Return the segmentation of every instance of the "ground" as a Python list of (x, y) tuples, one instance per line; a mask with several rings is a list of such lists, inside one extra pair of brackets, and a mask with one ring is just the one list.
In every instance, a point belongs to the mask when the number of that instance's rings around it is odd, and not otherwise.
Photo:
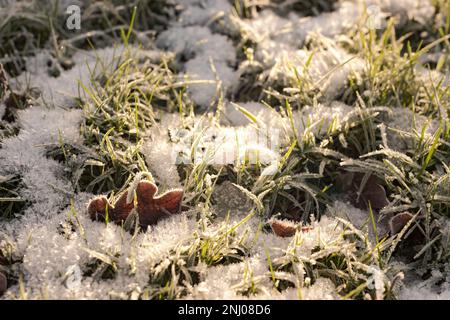
[(450, 2), (446, 0), (296, 0), (215, 0), (57, 1), (0, 1), (0, 232), (0, 299), (450, 299), (450, 71)]

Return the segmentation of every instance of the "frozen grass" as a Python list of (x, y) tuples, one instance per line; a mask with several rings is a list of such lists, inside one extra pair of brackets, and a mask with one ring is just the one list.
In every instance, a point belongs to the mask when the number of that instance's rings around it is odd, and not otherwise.
[[(9, 281), (5, 299), (59, 299), (63, 298), (122, 299), (384, 299), (428, 297), (448, 297), (450, 218), (450, 114), (448, 57), (449, 3), (444, 1), (401, 1), (396, 4), (376, 1), (386, 17), (382, 30), (368, 29), (366, 7), (351, 1), (289, 1), (216, 1), (205, 7), (198, 1), (141, 2), (135, 11), (132, 4), (86, 3), (86, 26), (81, 34), (69, 35), (55, 27), (64, 14), (55, 9), (51, 17), (33, 11), (34, 2), (7, 3), (2, 10), (13, 17), (2, 24), (4, 45), (0, 58), (9, 74), (4, 100), (0, 105), (0, 217), (0, 258), (7, 263), (1, 270)], [(129, 233), (123, 226), (90, 221), (86, 214), (87, 200), (101, 193), (113, 198), (142, 174), (151, 176), (163, 191), (177, 186), (185, 190), (182, 213), (142, 232)], [(112, 45), (105, 49), (69, 54), (72, 65), (65, 70), (59, 45), (85, 49), (88, 37), (95, 46)], [(274, 151), (251, 141), (254, 133), (281, 134)], [(272, 233), (273, 219), (284, 220), (296, 234), (285, 238)], [(19, 33), (15, 20), (20, 6), (28, 21)], [(24, 40), (22, 32), (42, 35), (42, 41)], [(70, 286), (78, 267), (82, 282)], [(101, 34), (103, 42), (87, 33)], [(27, 69), (17, 78), (20, 65)]]
[[(25, 56), (32, 55), (39, 48), (52, 49), (61, 63), (74, 48), (89, 48), (89, 42), (95, 42), (96, 47), (108, 45), (114, 40), (121, 40), (121, 30), (129, 25), (134, 7), (138, 9), (135, 17), (136, 25), (133, 32), (135, 36), (144, 41), (166, 25), (169, 17), (175, 14), (173, 2), (169, 0), (119, 1), (106, 1), (102, 2), (90, 1), (74, 1), (54, 0), (43, 3), (37, 0), (25, 1), (0, 1), (2, 25), (0, 25), (2, 45), (0, 53), (3, 59), (2, 63), (10, 67), (15, 72), (21, 72), (21, 59)], [(83, 28), (79, 30), (69, 30), (65, 28), (65, 22), (67, 17), (66, 10), (70, 4), (80, 6), (83, 13)]]

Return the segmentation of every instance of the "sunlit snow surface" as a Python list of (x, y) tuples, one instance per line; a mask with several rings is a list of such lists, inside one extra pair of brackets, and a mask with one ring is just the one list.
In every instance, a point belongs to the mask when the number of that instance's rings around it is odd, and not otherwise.
[[(67, 142), (75, 145), (83, 142), (78, 129), (83, 116), (79, 109), (72, 109), (73, 100), (81, 91), (79, 82), (90, 83), (90, 71), (95, 69), (99, 58), (109, 67), (123, 48), (119, 47), (75, 54), (75, 67), (56, 78), (48, 76), (45, 70), (48, 54), (43, 52), (27, 60), (27, 72), (12, 82), (22, 83), (28, 81), (43, 92), (40, 103), (19, 113), (20, 134), (4, 140), (0, 149), (0, 175), (20, 173), (25, 187), (20, 194), (31, 202), (22, 217), (10, 222), (0, 222), (0, 238), (13, 244), (24, 259), (21, 266), (29, 298), (74, 299), (92, 298), (97, 299), (120, 298), (133, 291), (140, 293), (149, 281), (148, 267), (162, 261), (175, 246), (191, 239), (193, 232), (203, 232), (195, 220), (188, 212), (164, 221), (135, 237), (113, 224), (105, 225), (91, 220), (84, 214), (87, 202), (94, 195), (75, 192), (65, 177), (63, 165), (45, 156), (45, 145), (57, 144), (59, 135)], [(155, 39), (157, 47), (185, 57), (178, 65), (181, 74), (189, 80), (209, 80), (188, 86), (188, 95), (199, 105), (206, 107), (213, 103), (218, 91), (233, 92), (239, 77), (235, 45), (228, 36), (237, 27), (245, 29), (259, 43), (255, 56), (268, 71), (269, 78), (295, 77), (287, 65), (288, 59), (302, 69), (311, 52), (302, 46), (309, 33), (317, 32), (331, 39), (339, 35), (356, 23), (364, 8), (362, 1), (339, 1), (335, 11), (314, 17), (301, 17), (294, 13), (282, 18), (268, 9), (253, 19), (235, 21), (229, 17), (232, 7), (227, 0), (178, 0), (184, 8), (179, 18)], [(304, 134), (304, 123), (322, 123), (311, 129), (317, 135), (334, 121), (338, 123), (352, 111), (351, 107), (333, 100), (344, 85), (349, 74), (361, 72), (364, 67), (363, 61), (334, 45), (319, 52), (308, 69), (312, 77), (316, 82), (339, 64), (349, 61), (320, 86), (327, 101), (314, 107), (308, 106), (293, 114), (297, 134)], [(240, 283), (245, 270), (251, 269), (255, 277), (267, 275), (267, 247), (272, 258), (282, 255), (292, 239), (262, 233), (245, 262), (203, 269), (203, 281), (192, 288), (186, 298), (203, 299), (245, 299), (233, 287)], [(181, 183), (175, 165), (168, 160), (173, 156), (175, 146), (162, 134), (156, 131), (144, 147), (145, 159), (157, 179), (167, 187), (180, 187)], [(209, 130), (206, 135), (222, 137), (225, 143), (215, 156), (223, 159), (225, 154), (236, 149), (238, 142), (233, 137), (237, 135), (242, 139), (252, 132), (253, 124), (229, 101), (225, 101), (221, 123), (208, 122)], [(90, 250), (120, 255), (117, 261), (118, 272), (114, 279), (99, 281), (86, 276), (77, 287), (68, 286), (63, 277), (71, 267), (89, 262)], [(433, 13), (429, 2), (416, 0), (373, 0), (365, 3), (379, 5), (384, 12), (399, 15), (404, 19), (426, 19)], [(303, 234), (302, 254), (308, 256), (318, 242), (332, 241), (341, 231), (331, 214), (314, 223), (312, 231)], [(258, 102), (247, 102), (240, 105), (250, 111), (267, 128), (280, 130), (280, 144), (292, 126), (283, 118)], [(320, 277), (316, 283), (300, 293), (303, 299), (339, 299), (332, 282)], [(254, 299), (298, 299), (300, 294), (293, 288), (282, 292), (274, 291), (270, 278), (265, 276), (258, 285), (261, 289)], [(363, 225), (365, 212), (343, 203), (336, 203), (330, 212), (348, 219), (356, 226)], [(58, 232), (61, 223), (74, 211), (78, 212), (78, 219), (84, 230), (83, 238), (77, 232), (68, 238)], [(450, 298), (449, 291), (435, 294), (429, 288), (406, 287), (400, 294), (400, 298)], [(390, 125), (399, 129), (408, 129), (412, 116), (405, 110), (399, 110)], [(176, 115), (161, 115), (160, 127), (177, 128), (180, 120)], [(253, 217), (239, 232), (249, 229), (250, 235), (255, 235), (259, 220)], [(14, 284), (2, 298), (19, 296), (19, 286)], [(228, 223), (232, 225), (244, 217), (247, 212), (238, 210)], [(262, 162), (268, 165), (278, 160), (268, 151)], [(207, 227), (211, 233), (225, 221)], [(393, 141), (392, 148), (402, 148), (401, 142)], [(211, 23), (218, 16), (223, 17), (220, 24)], [(4, 111), (4, 106), (0, 104), (0, 117)], [(72, 197), (74, 208), (69, 206)], [(432, 132), (432, 123), (427, 130)]]

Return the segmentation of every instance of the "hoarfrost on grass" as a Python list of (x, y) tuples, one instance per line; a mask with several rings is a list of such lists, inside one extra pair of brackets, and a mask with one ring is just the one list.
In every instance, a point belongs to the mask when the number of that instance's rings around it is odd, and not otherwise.
[(64, 107), (72, 106), (76, 97), (87, 97), (79, 83), (87, 85), (91, 82), (91, 77), (99, 70), (104, 70), (108, 68), (113, 68), (115, 59), (123, 50), (123, 46), (116, 47), (110, 47), (103, 49), (98, 49), (94, 52), (77, 52), (72, 58), (75, 64), (70, 70), (64, 71), (60, 70), (60, 75), (56, 77), (49, 74), (48, 63), (56, 65), (55, 59), (46, 51), (42, 51), (26, 60), (26, 73), (21, 74), (18, 78), (13, 79), (13, 87), (23, 88), (28, 86), (32, 88), (37, 88), (41, 94), (40, 100), (40, 104), (44, 105)]
[(185, 3), (184, 11), (181, 13), (179, 21), (174, 22), (170, 28), (159, 35), (156, 44), (160, 47), (173, 51), (179, 59), (186, 61), (180, 67), (185, 73), (189, 80), (200, 81), (200, 83), (192, 83), (188, 85), (188, 91), (195, 103), (203, 107), (208, 107), (214, 100), (218, 91), (227, 92), (237, 80), (237, 76), (233, 66), (236, 62), (236, 51), (231, 41), (226, 36), (212, 32), (207, 25), (213, 17), (222, 15), (225, 11), (229, 11), (231, 7), (226, 1), (208, 1), (211, 5), (205, 4), (200, 5), (200, 1)]
[(388, 130), (387, 135), (388, 143), (389, 147), (395, 150), (402, 151), (411, 149), (415, 140), (411, 135), (419, 137), (424, 129), (425, 137), (427, 139), (431, 139), (433, 135), (439, 126), (439, 122), (435, 119), (431, 120), (425, 116), (417, 113), (407, 108), (396, 108), (392, 110), (394, 113), (390, 120), (387, 122), (387, 126), (398, 131)]

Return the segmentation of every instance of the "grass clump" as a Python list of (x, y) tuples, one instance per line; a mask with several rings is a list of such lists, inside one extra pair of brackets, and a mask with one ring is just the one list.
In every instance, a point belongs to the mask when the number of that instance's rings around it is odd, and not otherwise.
[(230, 226), (228, 222), (223, 223), (213, 231), (211, 230), (206, 230), (208, 223), (208, 219), (202, 219), (198, 222), (200, 227), (198, 231), (194, 232), (192, 238), (186, 243), (180, 243), (160, 262), (151, 268), (149, 287), (146, 290), (148, 294), (147, 298), (154, 299), (174, 299), (181, 298), (189, 292), (189, 288), (199, 283), (206, 268), (214, 266), (240, 262), (249, 254), (249, 248), (247, 242), (248, 232), (238, 233), (237, 229), (248, 220), (252, 213), (241, 221), (235, 224)]
[(126, 49), (122, 55), (114, 59), (114, 65), (111, 69), (101, 68), (96, 75), (92, 74), (93, 82), (91, 86), (82, 85), (87, 97), (87, 101), (81, 101), (85, 119), (80, 128), (86, 146), (69, 146), (62, 144), (48, 152), (53, 158), (64, 159), (74, 172), (72, 179), (75, 187), (79, 190), (100, 193), (119, 190), (123, 186), (128, 184), (136, 173), (142, 171), (148, 171), (141, 149), (144, 141), (149, 136), (149, 129), (159, 121), (157, 114), (161, 110), (171, 112), (185, 107), (184, 87), (168, 67), (168, 62), (164, 56), (161, 61), (154, 61), (146, 55), (139, 57), (139, 50)]
[(271, 272), (274, 285), (276, 289), (282, 291), (290, 287), (296, 287), (300, 299), (302, 289), (313, 285), (317, 279), (322, 277), (330, 279), (335, 286), (342, 299), (379, 299), (393, 298), (392, 289), (398, 276), (389, 266), (387, 262), (386, 253), (391, 245), (390, 241), (380, 241), (373, 246), (366, 235), (352, 226), (348, 221), (338, 220), (335, 230), (342, 230), (337, 235), (330, 239), (325, 236), (318, 240), (319, 244), (305, 251), (304, 244), (306, 236), (298, 232), (285, 250), (285, 254), (271, 262)]
[[(342, 96), (342, 100), (350, 104), (357, 100), (356, 92), (360, 95), (367, 105), (372, 106), (379, 105), (412, 108), (420, 114), (441, 114), (443, 109), (439, 105), (440, 99), (448, 96), (448, 84), (442, 74), (440, 79), (434, 80), (429, 76), (430, 72), (438, 72), (446, 70), (445, 59), (440, 61), (435, 69), (422, 69), (421, 59), (441, 44), (448, 41), (448, 36), (439, 38), (425, 46), (420, 46), (414, 50), (409, 39), (402, 37), (398, 38), (394, 18), (388, 21), (386, 29), (379, 35), (373, 30), (366, 31), (361, 29), (350, 35), (351, 41), (348, 49), (362, 57), (367, 64), (363, 74), (358, 78), (350, 78), (350, 89)], [(440, 56), (445, 58), (445, 52)]]
[(54, 0), (43, 3), (36, 0), (30, 1), (7, 1), (0, 4), (0, 41), (3, 45), (0, 49), (0, 62), (4, 63), (6, 69), (10, 75), (16, 76), (25, 70), (24, 58), (34, 54), (40, 49), (44, 48), (50, 50), (59, 63), (64, 67), (70, 60), (71, 55), (75, 49), (89, 49), (94, 42), (96, 47), (105, 47), (121, 40), (121, 30), (126, 30), (133, 14), (133, 8), (136, 8), (136, 12), (133, 36), (146, 43), (159, 31), (163, 30), (170, 18), (175, 15), (175, 4), (170, 0), (150, 0), (116, 1), (111, 0), (99, 2), (95, 1), (85, 1), (80, 3), (81, 23), (81, 29), (69, 30), (66, 26), (66, 21), (69, 16), (65, 8), (61, 7), (60, 0)]

